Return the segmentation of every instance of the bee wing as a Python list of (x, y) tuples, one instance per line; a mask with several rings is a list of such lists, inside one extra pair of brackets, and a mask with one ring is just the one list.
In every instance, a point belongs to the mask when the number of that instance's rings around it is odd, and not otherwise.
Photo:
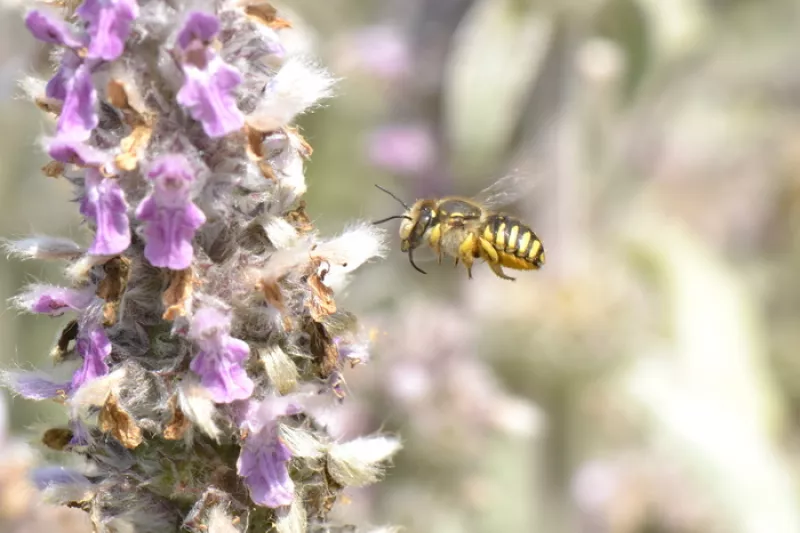
[(509, 205), (524, 197), (534, 189), (538, 185), (538, 180), (531, 174), (515, 171), (502, 177), (475, 195), (472, 199), (486, 209), (492, 211), (498, 210), (505, 206)]

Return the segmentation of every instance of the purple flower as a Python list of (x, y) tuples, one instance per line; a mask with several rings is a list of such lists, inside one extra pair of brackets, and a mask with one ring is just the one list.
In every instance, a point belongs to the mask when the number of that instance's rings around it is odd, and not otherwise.
[(68, 86), (75, 75), (76, 70), (82, 65), (82, 60), (75, 52), (68, 50), (63, 54), (59, 68), (54, 77), (50, 79), (46, 86), (46, 96), (58, 100), (63, 101), (67, 98)]
[(238, 108), (233, 94), (234, 90), (242, 81), (241, 76), (237, 70), (223, 62), (220, 58), (214, 58), (202, 69), (190, 64), (184, 64), (183, 70), (185, 77), (184, 83), (177, 95), (177, 102), (188, 109), (191, 116), (202, 124), (205, 132), (209, 137), (220, 137), (241, 128), (244, 123), (244, 116)]
[(294, 498), (294, 484), (288, 473), (287, 463), (292, 457), (291, 453), (285, 445), (276, 438), (270, 439), (259, 435), (248, 438), (237, 462), (237, 471), (244, 479), (249, 488), (252, 501), (258, 505), (274, 508), (291, 504)]
[(7, 372), (2, 374), (2, 382), (16, 393), (27, 399), (38, 401), (52, 399), (61, 396), (65, 396), (69, 394), (71, 390), (71, 383), (66, 383), (53, 381), (52, 379), (39, 373), (29, 372)]
[(56, 44), (75, 49), (81, 47), (83, 44), (80, 39), (74, 36), (70, 27), (63, 21), (40, 11), (34, 10), (27, 15), (25, 21), (27, 27), (33, 36), (37, 39), (44, 42), (52, 44)]
[(219, 21), (214, 15), (203, 12), (196, 11), (189, 14), (181, 30), (178, 35), (177, 42), (179, 46), (184, 52), (188, 51), (191, 47), (197, 46), (206, 47), (214, 37), (218, 34), (220, 27)]
[(197, 12), (190, 15), (179, 34), (178, 43), (183, 52), (183, 63), (184, 83), (177, 95), (177, 102), (188, 110), (192, 118), (200, 122), (209, 138), (220, 137), (242, 128), (244, 124), (244, 116), (237, 107), (234, 91), (243, 81), (239, 72), (221, 59), (208, 47), (208, 43), (219, 30), (219, 22), (213, 15)]
[(86, 29), (90, 37), (87, 57), (109, 61), (117, 59), (124, 51), (125, 42), (130, 34), (132, 21), (138, 16), (138, 5), (135, 0), (84, 0), (83, 4), (76, 11), (79, 17), (86, 21)]
[(362, 68), (378, 77), (389, 80), (398, 80), (412, 71), (412, 56), (407, 42), (399, 31), (393, 28), (384, 26), (371, 26), (355, 34), (350, 47), (352, 51), (354, 61)]
[(76, 470), (61, 466), (46, 466), (44, 467), (36, 468), (32, 470), (31, 475), (32, 480), (39, 490), (45, 490), (52, 486), (75, 486), (87, 489), (92, 486), (90, 481), (82, 474)]
[(95, 291), (93, 287), (80, 290), (48, 285), (32, 285), (23, 293), (14, 298), (15, 305), (32, 313), (45, 314), (52, 316), (59, 316), (69, 310), (80, 311), (86, 309), (95, 297)]
[(115, 179), (103, 177), (96, 168), (87, 168), (85, 176), (85, 195), (81, 202), (80, 209), (81, 214), (95, 221), (96, 225), (95, 239), (88, 252), (93, 255), (113, 255), (121, 253), (129, 246), (131, 238), (127, 213), (127, 204), (124, 197), (124, 193)]
[(339, 352), (340, 361), (345, 362), (349, 362), (354, 365), (368, 362), (370, 356), (369, 349), (369, 338), (359, 339), (337, 337), (333, 340)]
[(423, 127), (414, 125), (394, 125), (381, 128), (374, 132), (369, 140), (368, 146), (369, 158), (373, 164), (391, 172), (407, 174), (414, 174), (422, 172), (432, 164), (435, 157), (435, 141), (431, 133)]
[(73, 374), (72, 383), (72, 390), (77, 390), (86, 383), (98, 377), (108, 373), (109, 368), (105, 360), (110, 355), (112, 346), (99, 319), (95, 317), (95, 313), (87, 313), (79, 326), (79, 331), (76, 341), (76, 350), (83, 359), (83, 365)]
[(108, 158), (104, 152), (93, 147), (83, 142), (55, 137), (48, 140), (46, 144), (48, 154), (54, 159), (64, 163), (82, 166), (101, 166), (106, 163)]
[(249, 346), (245, 342), (230, 336), (230, 315), (215, 308), (205, 307), (195, 313), (189, 331), (189, 336), (196, 344), (199, 349), (190, 364), (191, 370), (200, 376), (202, 385), (210, 392), (213, 400), (218, 403), (228, 403), (249, 398), (253, 392), (254, 384), (243, 368), (243, 364), (249, 356)]
[(191, 263), (193, 255), (192, 241), (198, 228), (204, 224), (206, 219), (205, 215), (191, 200), (191, 186), (196, 178), (188, 160), (181, 154), (162, 156), (154, 162), (147, 176), (154, 184), (153, 190), (140, 204), (136, 211), (136, 217), (146, 223), (145, 228), (146, 245), (144, 252), (148, 261), (154, 266), (180, 270), (187, 268)]
[(269, 397), (260, 402), (250, 401), (241, 426), (249, 432), (244, 441), (237, 463), (237, 472), (244, 480), (250, 491), (251, 499), (258, 505), (274, 508), (291, 504), (294, 498), (294, 484), (289, 475), (287, 463), (292, 457), (291, 452), (279, 438), (278, 431), (278, 417), (293, 415), (302, 411), (301, 407), (292, 403), (288, 397)]
[[(98, 124), (99, 119), (96, 110), (98, 103), (98, 96), (92, 78), (90, 67), (83, 62), (71, 73), (67, 70), (56, 74), (56, 78), (63, 77), (52, 87), (48, 83), (48, 90), (59, 94), (64, 93), (64, 103), (57, 124), (57, 132), (59, 137), (82, 141), (88, 139), (92, 131)], [(71, 74), (70, 79), (65, 78)]]

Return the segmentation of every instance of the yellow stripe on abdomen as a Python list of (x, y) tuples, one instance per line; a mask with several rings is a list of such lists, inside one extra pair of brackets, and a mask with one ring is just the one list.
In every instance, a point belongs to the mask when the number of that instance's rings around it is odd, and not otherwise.
[(531, 244), (530, 249), (527, 255), (528, 260), (532, 261), (536, 258), (539, 253), (541, 249), (541, 242), (536, 238)]
[(499, 250), (505, 250), (505, 233), (506, 223), (501, 223), (498, 228), (495, 234), (495, 247)]
[(517, 240), (520, 229), (519, 224), (514, 224), (511, 229), (509, 235), (508, 243), (506, 245), (506, 251), (512, 253), (516, 251), (517, 247)]
[(517, 248), (516, 255), (519, 257), (525, 257), (527, 253), (528, 247), (532, 238), (532, 234), (528, 229), (520, 236)]

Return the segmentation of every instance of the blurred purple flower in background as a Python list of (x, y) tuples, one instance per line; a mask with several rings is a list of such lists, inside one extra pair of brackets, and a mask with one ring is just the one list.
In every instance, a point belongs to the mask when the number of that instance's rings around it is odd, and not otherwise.
[(53, 504), (47, 496), (48, 492), (69, 491), (76, 496), (91, 486), (87, 479), (79, 473), (61, 467), (51, 468), (36, 468), (36, 453), (33, 448), (14, 438), (9, 434), (7, 405), (4, 397), (0, 394), (0, 530), (4, 533), (90, 533), (93, 528), (88, 514), (81, 510)]
[(407, 175), (418, 175), (429, 169), (435, 160), (436, 145), (432, 132), (423, 125), (411, 124), (393, 124), (379, 128), (370, 134), (367, 144), (368, 159), (374, 165), (389, 172)]
[(398, 28), (388, 25), (377, 25), (359, 29), (346, 37), (340, 46), (338, 60), (341, 64), (339, 68), (359, 70), (382, 80), (395, 81), (402, 79), (413, 72), (413, 59), (404, 33)]

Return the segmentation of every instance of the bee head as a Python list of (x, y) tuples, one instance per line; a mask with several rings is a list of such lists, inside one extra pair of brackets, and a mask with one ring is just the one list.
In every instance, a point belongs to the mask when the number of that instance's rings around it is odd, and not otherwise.
[(409, 206), (394, 194), (376, 184), (377, 188), (389, 195), (402, 205), (406, 210), (404, 214), (391, 216), (372, 223), (378, 224), (395, 219), (403, 219), (400, 229), (401, 246), (401, 250), (408, 253), (411, 265), (418, 271), (424, 274), (427, 274), (415, 264), (413, 258), (413, 250), (423, 243), (426, 232), (435, 224), (436, 220), (435, 203), (431, 200), (419, 200), (413, 206)]
[(407, 252), (416, 248), (422, 244), (427, 231), (434, 225), (436, 217), (433, 200), (420, 200), (411, 207), (407, 212), (408, 217), (402, 222), (400, 227), (401, 251)]

